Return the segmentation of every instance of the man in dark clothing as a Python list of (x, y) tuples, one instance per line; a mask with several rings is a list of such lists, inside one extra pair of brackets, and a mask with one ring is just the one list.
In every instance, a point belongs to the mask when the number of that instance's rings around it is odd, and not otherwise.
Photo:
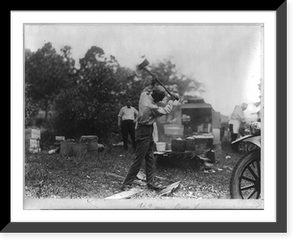
[[(145, 88), (141, 94), (139, 102), (139, 111), (137, 119), (136, 138), (136, 155), (134, 160), (129, 170), (121, 188), (123, 190), (130, 188), (138, 173), (140, 169), (144, 159), (145, 159), (146, 169), (146, 180), (148, 188), (156, 190), (159, 189), (154, 183), (155, 160), (154, 153), (153, 129), (153, 124), (158, 117), (165, 115), (171, 112), (173, 103), (173, 101), (166, 97), (165, 89), (161, 86), (155, 86), (155, 78), (154, 78), (151, 85)], [(156, 104), (162, 100), (165, 99), (165, 103), (167, 103), (165, 107), (160, 107)]]

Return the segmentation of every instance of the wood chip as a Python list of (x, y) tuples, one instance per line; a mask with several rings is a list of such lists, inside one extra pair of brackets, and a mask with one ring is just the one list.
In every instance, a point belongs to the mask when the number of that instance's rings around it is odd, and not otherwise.
[(132, 189), (115, 194), (109, 197), (104, 198), (106, 199), (127, 199), (138, 193), (142, 192), (142, 190), (140, 189), (132, 188)]
[(164, 195), (172, 192), (176, 190), (178, 187), (181, 181), (179, 181), (174, 183), (173, 183), (168, 186), (164, 189), (159, 192), (158, 195)]

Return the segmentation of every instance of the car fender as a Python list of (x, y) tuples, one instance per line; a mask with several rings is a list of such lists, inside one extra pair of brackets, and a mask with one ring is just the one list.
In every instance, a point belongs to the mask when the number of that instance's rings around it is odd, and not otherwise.
[(233, 144), (244, 141), (245, 142), (250, 142), (254, 144), (260, 148), (261, 146), (261, 136), (245, 135), (247, 136), (244, 136), (230, 143)]

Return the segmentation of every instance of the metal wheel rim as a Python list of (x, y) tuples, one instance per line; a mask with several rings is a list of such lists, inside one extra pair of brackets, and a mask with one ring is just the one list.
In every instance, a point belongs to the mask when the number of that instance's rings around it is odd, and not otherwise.
[(239, 179), (239, 191), (242, 198), (243, 199), (257, 199), (260, 197), (261, 189), (261, 180), (260, 165), (260, 161), (255, 159), (246, 165), (242, 171), (241, 175)]

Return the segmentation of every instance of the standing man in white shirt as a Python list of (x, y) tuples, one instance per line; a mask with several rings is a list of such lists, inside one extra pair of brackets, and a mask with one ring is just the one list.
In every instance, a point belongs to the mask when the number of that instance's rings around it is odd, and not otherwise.
[[(231, 115), (229, 122), (229, 127), (231, 135), (231, 142), (235, 141), (237, 139), (241, 125), (242, 123), (243, 125), (246, 121), (244, 113), (248, 106), (248, 104), (244, 103), (243, 102), (241, 106), (237, 105)], [(232, 145), (233, 150), (237, 150), (237, 145)]]
[(135, 108), (131, 106), (131, 104), (130, 100), (127, 100), (126, 105), (127, 106), (122, 107), (118, 115), (118, 126), (121, 127), (123, 144), (123, 148), (128, 151), (128, 135), (129, 133), (132, 143), (133, 149), (137, 148), (136, 147), (135, 134), (135, 128), (136, 120), (138, 113), (138, 112)]

